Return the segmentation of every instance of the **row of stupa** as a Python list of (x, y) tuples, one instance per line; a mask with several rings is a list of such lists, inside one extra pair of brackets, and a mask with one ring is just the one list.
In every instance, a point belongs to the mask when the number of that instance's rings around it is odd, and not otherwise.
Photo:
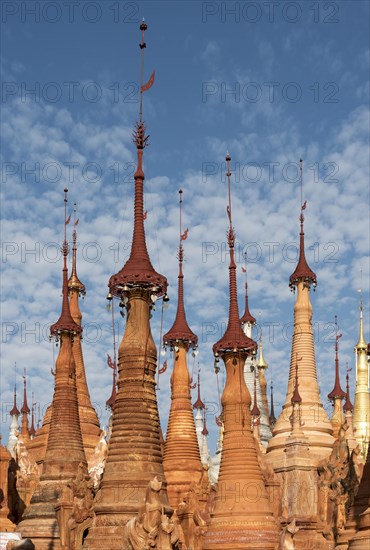
[[(298, 292), (294, 308), (294, 329), (286, 399), (277, 421), (268, 411), (262, 345), (257, 359), (257, 344), (252, 338), (253, 316), (249, 313), (247, 288), (245, 316), (239, 316), (234, 248), (235, 233), (232, 221), (230, 155), (226, 155), (228, 188), (229, 314), (225, 335), (213, 346), (216, 371), (221, 358), (225, 362), (226, 380), (221, 396), (220, 435), (215, 460), (208, 461), (207, 434), (199, 384), (194, 419), (186, 352), (197, 347), (197, 337), (188, 325), (185, 312), (183, 263), (182, 196), (180, 192), (179, 272), (177, 314), (172, 328), (164, 336), (164, 345), (173, 350), (174, 364), (171, 379), (171, 407), (165, 440), (160, 429), (156, 389), (157, 352), (150, 328), (151, 310), (158, 299), (167, 300), (167, 279), (155, 271), (147, 252), (144, 224), (144, 188), (143, 155), (148, 139), (142, 119), (142, 95), (152, 86), (154, 77), (140, 87), (140, 118), (134, 134), (137, 156), (133, 236), (130, 256), (123, 268), (109, 279), (109, 301), (119, 300), (119, 307), (126, 312), (125, 333), (113, 360), (112, 416), (108, 444), (90, 400), (85, 373), (81, 343), (82, 330), (78, 296), (85, 290), (76, 273), (76, 219), (74, 231), (72, 275), (68, 281), (67, 193), (65, 189), (65, 217), (63, 251), (63, 294), (61, 315), (50, 331), (60, 347), (55, 367), (54, 396), (40, 429), (30, 435), (26, 391), (22, 408), (22, 428), (18, 434), (18, 408), (14, 400), (10, 442), (13, 458), (5, 447), (1, 446), (1, 467), (4, 499), (0, 513), (1, 530), (20, 532), (22, 541), (8, 543), (8, 548), (141, 550), (145, 548), (185, 550), (280, 549), (364, 550), (370, 543), (370, 460), (368, 448), (369, 404), (369, 347), (364, 338), (361, 306), (360, 337), (356, 347), (356, 385), (353, 417), (348, 388), (344, 393), (339, 383), (338, 334), (336, 339), (335, 384), (330, 396), (334, 403), (334, 415), (330, 421), (320, 399), (315, 360), (310, 290), (317, 278), (305, 261), (303, 204), (301, 209), (300, 256), (289, 286)], [(144, 60), (146, 23), (142, 22), (141, 53)]]

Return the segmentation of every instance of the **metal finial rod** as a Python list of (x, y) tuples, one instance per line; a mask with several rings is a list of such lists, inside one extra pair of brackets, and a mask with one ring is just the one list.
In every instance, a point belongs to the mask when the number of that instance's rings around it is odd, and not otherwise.
[(78, 223), (78, 221), (80, 220), (76, 219), (77, 211), (77, 206), (76, 201), (73, 206), (74, 218), (73, 238), (73, 247), (74, 251), (76, 248), (77, 234), (76, 227)]
[(141, 60), (140, 81), (140, 122), (142, 122), (142, 98), (143, 90), (142, 90), (144, 82), (143, 83), (144, 75), (144, 51), (146, 47), (145, 38), (145, 32), (147, 28), (147, 26), (143, 18), (142, 22), (140, 26), (140, 30), (142, 31), (142, 35), (141, 42), (139, 46), (141, 50)]
[(180, 243), (181, 245), (182, 227), (182, 194), (183, 192), (181, 188), (179, 191), (179, 199), (180, 219), (179, 224), (180, 222)]
[(66, 243), (67, 239), (66, 234), (67, 218), (67, 207), (68, 197), (67, 199), (68, 190), (66, 187), (64, 190), (64, 222), (65, 220), (64, 227), (64, 244)]
[(248, 286), (247, 273), (247, 252), (244, 253), (244, 258), (245, 262), (244, 263), (245, 283), (245, 287), (246, 291), (248, 290)]
[(303, 161), (304, 160), (300, 159), (300, 182), (301, 200), (301, 207), (302, 209), (303, 201)]
[(231, 177), (230, 166), (231, 157), (228, 151), (225, 159), (227, 163), (227, 171), (226, 173), (228, 181), (228, 205), (227, 209), (229, 220), (229, 225), (231, 232), (232, 230), (232, 220), (231, 199), (231, 188), (230, 175)]

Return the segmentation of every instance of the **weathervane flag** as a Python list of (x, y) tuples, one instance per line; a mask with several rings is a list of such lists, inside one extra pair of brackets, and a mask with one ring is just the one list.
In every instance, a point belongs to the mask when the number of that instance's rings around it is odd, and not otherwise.
[(154, 82), (155, 78), (155, 71), (153, 71), (153, 72), (149, 79), (147, 83), (142, 85), (140, 90), (142, 93), (150, 89), (152, 86)]

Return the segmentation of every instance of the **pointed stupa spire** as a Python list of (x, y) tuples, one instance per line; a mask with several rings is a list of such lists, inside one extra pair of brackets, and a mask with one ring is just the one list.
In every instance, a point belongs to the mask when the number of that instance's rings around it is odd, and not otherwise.
[(200, 369), (198, 369), (198, 373), (197, 390), (197, 399), (193, 405), (193, 409), (201, 409), (201, 410), (205, 409), (205, 405), (203, 401), (201, 399), (201, 391), (200, 386), (201, 388), (200, 381)]
[(350, 399), (349, 376), (349, 372), (353, 369), (348, 367), (348, 362), (346, 362), (346, 393), (345, 402), (343, 406), (344, 417), (345, 423), (347, 427), (345, 435), (349, 448), (351, 452), (357, 445), (357, 444), (353, 429), (353, 411), (354, 407)]
[(256, 323), (256, 318), (250, 313), (249, 306), (248, 288), (247, 273), (247, 253), (245, 253), (245, 266), (242, 268), (245, 274), (245, 308), (244, 313), (240, 320), (241, 324), (243, 325), (247, 323), (251, 325), (255, 325)]
[(294, 391), (291, 399), (292, 409), (292, 413), (290, 417), (291, 427), (291, 432), (290, 437), (303, 436), (301, 417), (301, 407), (302, 399), (299, 393), (298, 386), (299, 388), (298, 371), (298, 362), (303, 359), (301, 358), (298, 359), (298, 353), (296, 356), (295, 378), (295, 382)]
[(360, 294), (360, 321), (359, 334), (359, 338), (357, 343), (355, 347), (355, 352), (357, 351), (366, 350), (367, 352), (368, 346), (368, 345), (365, 340), (363, 330), (363, 306), (362, 289), (359, 290)]
[(17, 399), (16, 394), (16, 382), (14, 385), (14, 393), (13, 408), (9, 411), (10, 416), (19, 416), (20, 414), (20, 412), (17, 407), (16, 400)]
[(62, 247), (63, 259), (63, 282), (62, 291), (63, 295), (62, 302), (62, 309), (61, 314), (57, 322), (50, 327), (50, 334), (58, 339), (62, 333), (81, 334), (82, 329), (73, 319), (71, 315), (68, 296), (68, 270), (67, 266), (68, 244), (66, 234), (66, 227), (70, 220), (70, 215), (67, 219), (67, 204), (68, 200), (67, 197), (68, 189), (64, 188), (64, 209), (65, 213), (64, 232), (64, 239)]
[(258, 374), (256, 371), (254, 374), (254, 391), (253, 406), (251, 412), (251, 413), (254, 418), (260, 417), (260, 411), (257, 404), (257, 393), (256, 389), (257, 385), (256, 378)]
[(18, 419), (20, 415), (20, 411), (18, 409), (16, 401), (17, 401), (16, 389), (16, 362), (13, 369), (15, 369), (14, 392), (13, 408), (10, 410), (11, 422), (10, 426), (8, 443), (7, 447), (13, 457), (15, 456), (16, 447), (18, 442), (18, 436), (19, 430)]
[(34, 395), (32, 391), (32, 397), (31, 416), (31, 426), (29, 430), (29, 433), (31, 437), (35, 437), (34, 436), (36, 432), (35, 428), (34, 413), (35, 406), (34, 399)]
[(180, 341), (186, 344), (186, 346), (196, 348), (197, 346), (198, 338), (190, 328), (187, 322), (184, 304), (184, 294), (183, 281), (184, 277), (182, 267), (184, 256), (184, 252), (182, 242), (188, 237), (188, 228), (182, 233), (182, 195), (183, 191), (180, 188), (179, 193), (179, 207), (180, 213), (179, 236), (179, 243), (178, 256), (179, 264), (178, 287), (178, 300), (176, 317), (173, 326), (163, 337), (164, 344), (174, 348), (176, 343)]
[(263, 353), (263, 349), (262, 332), (262, 328), (261, 331), (259, 341), (259, 350), (257, 362), (257, 367), (260, 368), (264, 369), (268, 368), (268, 366), (264, 358)]
[(276, 419), (274, 411), (274, 407), (273, 390), (273, 383), (271, 380), (270, 391), (270, 413), (269, 418), (271, 427), (273, 427), (275, 425), (276, 421)]
[(349, 377), (349, 371), (353, 370), (352, 369), (348, 369), (348, 364), (347, 362), (346, 382), (346, 393), (345, 402), (343, 408), (345, 412), (353, 412), (353, 405), (350, 399)]
[(292, 404), (297, 403), (301, 404), (302, 400), (302, 399), (299, 393), (298, 386), (299, 388), (298, 371), (298, 362), (303, 358), (298, 359), (298, 354), (296, 354), (296, 358), (295, 377), (295, 382), (294, 391), (292, 396), (291, 401)]
[(216, 356), (222, 353), (226, 353), (230, 351), (241, 352), (247, 356), (256, 352), (257, 345), (252, 339), (247, 337), (242, 330), (239, 316), (237, 296), (236, 267), (234, 256), (235, 234), (232, 224), (231, 193), (230, 176), (231, 176), (230, 167), (231, 156), (228, 152), (225, 159), (227, 164), (228, 194), (228, 201), (227, 212), (229, 220), (229, 228), (227, 234), (230, 258), (229, 269), (229, 315), (227, 329), (223, 336), (213, 347), (213, 351)]
[[(76, 381), (80, 422), (85, 452), (88, 463), (89, 464), (91, 460), (95, 460), (95, 448), (100, 439), (100, 423), (96, 412), (91, 402), (87, 380), (81, 340), (82, 340), (82, 334), (76, 334), (72, 342), (74, 359), (76, 366)], [(80, 297), (86, 295), (85, 285), (82, 283), (77, 274), (77, 227), (79, 220), (77, 217), (77, 206), (74, 202), (73, 215), (73, 224), (72, 267), (71, 275), (68, 281), (69, 301), (69, 307), (72, 318), (78, 326), (82, 327), (82, 313), (80, 309), (79, 302)]]
[(289, 282), (289, 286), (293, 291), (300, 281), (303, 281), (309, 288), (312, 283), (314, 290), (317, 284), (316, 274), (312, 271), (308, 265), (305, 255), (304, 230), (304, 216), (303, 212), (306, 208), (307, 202), (302, 203), (303, 199), (302, 192), (302, 158), (300, 161), (300, 170), (301, 192), (301, 202), (300, 225), (300, 247), (299, 258), (298, 263), (294, 272), (290, 277)]
[[(269, 501), (257, 452), (256, 438), (252, 431), (251, 402), (251, 394), (245, 382), (244, 371), (247, 357), (256, 353), (257, 344), (243, 333), (238, 310), (236, 275), (236, 266), (234, 258), (234, 249), (235, 237), (232, 220), (230, 180), (230, 157), (227, 153), (228, 203), (227, 211), (229, 220), (228, 239), (230, 257), (229, 272), (229, 319), (225, 334), (213, 347), (216, 363), (222, 356), (226, 372), (226, 380), (221, 399), (224, 434), (219, 474), (208, 529), (205, 534), (202, 546), (203, 550), (219, 550), (230, 548), (254, 549), (258, 547), (272, 550), (278, 546), (278, 530)], [(248, 487), (251, 482), (258, 495), (258, 499), (239, 498), (234, 491), (238, 487)]]
[(71, 275), (68, 281), (68, 290), (76, 289), (81, 296), (85, 295), (86, 291), (85, 286), (78, 277), (77, 272), (77, 231), (76, 229), (79, 222), (78, 218), (76, 219), (77, 206), (74, 202), (74, 227), (73, 232), (72, 261), (72, 268)]
[(343, 399), (346, 397), (346, 393), (342, 389), (340, 384), (339, 363), (338, 353), (339, 345), (339, 340), (342, 336), (342, 334), (338, 334), (337, 316), (335, 316), (336, 333), (335, 348), (335, 382), (333, 390), (328, 394), (328, 400)]
[(27, 446), (30, 440), (29, 427), (29, 423), (28, 416), (31, 411), (30, 411), (27, 400), (27, 391), (26, 372), (26, 368), (24, 369), (23, 382), (24, 386), (23, 395), (23, 402), (21, 410), (22, 415), (21, 424), (21, 434)]
[(26, 372), (26, 368), (24, 369), (23, 382), (24, 387), (23, 396), (23, 402), (21, 410), (22, 414), (28, 414), (31, 412), (28, 405), (27, 398), (27, 391)]
[(203, 415), (203, 424), (202, 435), (204, 436), (208, 436), (209, 434), (206, 423), (206, 408), (204, 408)]
[(108, 284), (110, 292), (113, 296), (121, 297), (123, 293), (134, 287), (151, 289), (151, 293), (159, 297), (165, 294), (167, 289), (167, 279), (162, 275), (156, 272), (151, 263), (147, 249), (144, 225), (144, 181), (145, 177), (142, 164), (144, 148), (148, 145), (148, 137), (145, 133), (145, 126), (142, 120), (142, 95), (154, 84), (155, 72), (153, 72), (149, 80), (145, 85), (143, 82), (144, 68), (144, 53), (146, 46), (144, 33), (148, 29), (146, 24), (143, 20), (139, 28), (142, 32), (142, 40), (140, 46), (142, 55), (141, 60), (140, 93), (140, 118), (136, 125), (133, 135), (133, 140), (137, 149), (137, 168), (134, 175), (135, 183), (134, 216), (134, 226), (130, 256), (126, 263), (120, 271), (111, 277)]

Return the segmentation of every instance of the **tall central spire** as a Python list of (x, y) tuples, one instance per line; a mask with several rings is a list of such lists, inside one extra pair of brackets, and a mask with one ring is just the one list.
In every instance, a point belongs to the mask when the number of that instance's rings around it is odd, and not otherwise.
[(190, 385), (190, 376), (188, 370), (186, 356), (190, 346), (196, 349), (198, 337), (190, 330), (187, 322), (184, 305), (183, 273), (182, 268), (184, 254), (182, 242), (187, 238), (188, 230), (182, 231), (182, 189), (179, 193), (180, 226), (179, 231), (179, 245), (178, 256), (179, 264), (178, 287), (178, 300), (176, 317), (173, 326), (164, 336), (164, 346), (170, 346), (174, 351), (174, 367), (171, 377), (171, 406), (164, 450), (163, 466), (166, 475), (168, 496), (170, 504), (175, 507), (184, 498), (190, 487), (191, 483), (198, 483), (201, 476), (202, 468), (191, 402)]
[(136, 515), (143, 504), (148, 485), (156, 476), (161, 485), (159, 495), (164, 507), (168, 504), (162, 458), (159, 417), (157, 404), (155, 374), (157, 366), (157, 350), (151, 333), (150, 318), (155, 301), (166, 293), (167, 279), (155, 271), (150, 261), (146, 245), (144, 225), (144, 191), (143, 152), (148, 143), (142, 116), (142, 94), (151, 87), (154, 81), (154, 72), (147, 83), (143, 84), (143, 62), (146, 45), (145, 40), (146, 23), (142, 22), (140, 28), (142, 36), (140, 47), (142, 54), (140, 96), (140, 118), (134, 133), (134, 141), (137, 151), (137, 168), (134, 175), (135, 185), (134, 226), (130, 257), (122, 269), (109, 279), (109, 299), (118, 298), (122, 309), (126, 309), (126, 327), (118, 352), (118, 387), (113, 411), (112, 430), (106, 463), (100, 487), (100, 498), (94, 505), (95, 518), (84, 546), (87, 550), (105, 548), (108, 535), (110, 550), (122, 548), (122, 529), (129, 519)]
[(135, 183), (134, 216), (134, 226), (131, 250), (130, 256), (123, 268), (116, 274), (111, 277), (109, 281), (110, 294), (121, 298), (123, 292), (127, 291), (132, 288), (150, 289), (152, 293), (159, 297), (166, 293), (167, 286), (167, 282), (166, 278), (155, 271), (151, 263), (147, 249), (146, 242), (144, 224), (144, 181), (145, 177), (143, 169), (143, 152), (148, 143), (149, 136), (146, 136), (146, 128), (142, 118), (142, 111), (143, 93), (153, 85), (155, 75), (154, 71), (147, 84), (143, 84), (144, 64), (144, 51), (146, 47), (144, 32), (148, 29), (144, 20), (139, 27), (142, 32), (142, 39), (140, 46), (142, 54), (141, 69), (140, 96), (140, 118), (136, 125), (133, 135), (133, 141), (136, 146), (137, 152), (137, 168), (134, 175)]
[[(234, 257), (235, 234), (232, 224), (230, 176), (230, 164), (231, 156), (227, 154), (228, 201), (227, 212), (229, 220), (228, 239), (230, 257), (229, 272), (229, 315), (228, 324), (225, 335), (212, 347), (217, 360), (220, 355), (225, 363), (226, 373), (226, 382), (221, 399), (224, 428), (223, 447), (216, 495), (210, 522), (203, 546), (203, 550), (212, 550), (230, 548), (253, 549), (257, 547), (272, 549), (277, 547), (278, 530), (270, 506), (257, 455), (257, 450), (251, 426), (251, 396), (244, 379), (244, 367), (247, 356), (256, 352), (256, 343), (245, 335), (242, 330), (239, 316), (237, 299), (236, 268)], [(254, 499), (248, 498), (248, 489), (253, 483), (254, 493), (259, 495)]]

